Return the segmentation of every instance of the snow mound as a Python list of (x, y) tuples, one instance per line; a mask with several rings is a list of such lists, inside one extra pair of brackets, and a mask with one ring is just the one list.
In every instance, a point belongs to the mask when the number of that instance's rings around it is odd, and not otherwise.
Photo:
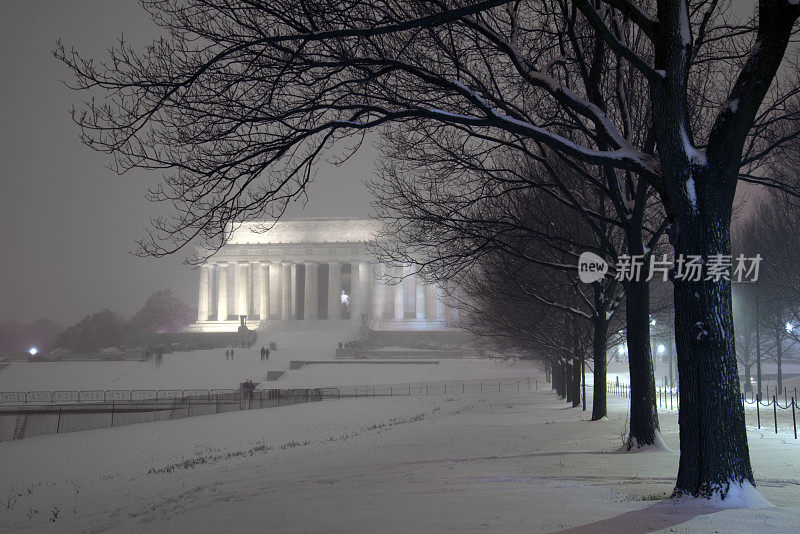
[(750, 482), (746, 481), (741, 484), (730, 480), (728, 492), (723, 499), (719, 491), (715, 491), (710, 498), (698, 497), (681, 496), (673, 500), (677, 504), (710, 506), (715, 508), (730, 509), (753, 509), (772, 508), (775, 506), (767, 500)]
[(621, 447), (613, 452), (616, 453), (629, 453), (652, 452), (674, 452), (671, 448), (667, 446), (658, 430), (657, 429), (655, 436), (655, 440), (653, 444), (648, 444), (640, 446), (637, 443), (631, 444), (632, 438), (629, 436)]

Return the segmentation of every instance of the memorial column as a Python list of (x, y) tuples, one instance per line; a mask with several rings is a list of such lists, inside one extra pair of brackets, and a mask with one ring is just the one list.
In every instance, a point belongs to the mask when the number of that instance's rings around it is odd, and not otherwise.
[(281, 263), (281, 278), (282, 290), (281, 301), (282, 299), (281, 316), (282, 320), (288, 321), (290, 317), (290, 300), (291, 278), (291, 265), (288, 263)]
[(399, 282), (394, 287), (395, 294), (394, 303), (394, 318), (397, 320), (404, 320), (404, 280), (405, 268), (401, 266), (395, 268), (395, 276), (399, 278)]
[(207, 321), (209, 314), (209, 267), (206, 263), (200, 266), (200, 283), (199, 290), (198, 313), (198, 321)]
[(351, 292), (350, 305), (351, 319), (361, 320), (359, 315), (368, 313), (369, 273), (369, 267), (366, 262), (360, 261), (351, 263)]
[(227, 263), (222, 262), (217, 264), (218, 268), (217, 275), (218, 279), (217, 290), (217, 321), (227, 321), (228, 313), (228, 305), (227, 287), (228, 283), (227, 268)]
[(436, 301), (435, 286), (434, 284), (425, 284), (425, 315), (426, 319), (431, 320), (435, 318), (435, 308), (436, 310), (435, 301)]
[(291, 281), (290, 288), (290, 300), (289, 304), (290, 312), (290, 320), (297, 320), (297, 263), (292, 262), (290, 270)]
[(415, 290), (416, 294), (415, 309), (415, 315), (416, 319), (426, 319), (426, 301), (425, 297), (426, 291), (426, 286), (423, 279), (416, 274), (414, 278), (416, 286)]
[(260, 262), (258, 265), (260, 287), (259, 288), (260, 293), (259, 306), (259, 318), (261, 321), (265, 321), (269, 319), (269, 297), (270, 293), (269, 280), (269, 272), (268, 274), (269, 264), (266, 262)]
[(281, 305), (280, 274), (280, 264), (276, 263), (271, 263), (269, 266), (269, 285), (270, 289), (269, 302), (269, 317), (276, 320), (280, 318)]
[(235, 303), (234, 308), (237, 316), (248, 316), (248, 303), (247, 280), (247, 266), (250, 265), (246, 262), (239, 262), (236, 266), (234, 283), (235, 281)]
[(435, 316), (437, 320), (444, 320), (444, 292), (442, 288), (437, 285), (435, 291)]
[(316, 320), (318, 317), (317, 313), (318, 305), (317, 270), (317, 264), (313, 262), (305, 262), (305, 284), (304, 307), (304, 320)]
[(385, 272), (385, 265), (382, 263), (374, 265), (373, 290), (373, 314), (374, 318), (380, 320), (383, 316), (383, 306), (385, 298), (385, 286), (382, 282)]
[(336, 320), (340, 319), (341, 301), (341, 264), (338, 262), (328, 262), (329, 271), (328, 269), (328, 301), (327, 311), (329, 320)]

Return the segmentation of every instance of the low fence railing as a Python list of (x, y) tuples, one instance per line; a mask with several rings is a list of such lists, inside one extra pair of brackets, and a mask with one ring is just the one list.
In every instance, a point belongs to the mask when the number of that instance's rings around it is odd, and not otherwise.
[(337, 389), (341, 398), (348, 397), (355, 398), (385, 396), (423, 396), (469, 394), (480, 394), (506, 392), (512, 392), (535, 391), (539, 389), (540, 381), (537, 377), (522, 377), (520, 378), (503, 378), (478, 380), (454, 381), (420, 382), (396, 384), (339, 386)]
[[(312, 389), (260, 390), (214, 390), (196, 395), (183, 395), (170, 398), (146, 398), (140, 399), (128, 398), (112, 401), (65, 404), (31, 404), (0, 406), (0, 441), (19, 439), (46, 434), (55, 434), (121, 426), (140, 423), (179, 419), (195, 416), (265, 408), (320, 401), (326, 398), (339, 398), (339, 391), (334, 388), (316, 388)], [(209, 393), (212, 391), (226, 391), (226, 393)]]
[(212, 397), (216, 396), (237, 393), (237, 389), (178, 389), (158, 390), (138, 389), (136, 390), (91, 390), (69, 391), (24, 391), (0, 392), (0, 404), (59, 404), (94, 403), (146, 400), (168, 400), (180, 398)]
[[(0, 392), (0, 406), (12, 404), (75, 404), (154, 400), (192, 399), (205, 398), (211, 399), (223, 395), (234, 394), (241, 390), (231, 389), (180, 389), (159, 390), (140, 389), (136, 390), (104, 390)], [(355, 397), (386, 395), (391, 396), (414, 394), (421, 395), (482, 393), (496, 391), (532, 391), (538, 389), (539, 379), (535, 377), (521, 377), (458, 381), (417, 382), (381, 385), (365, 385), (343, 386), (335, 388), (342, 396)]]
[[(744, 409), (746, 421), (754, 422), (758, 429), (762, 429), (762, 418), (764, 423), (768, 423), (769, 413), (762, 414), (764, 408), (772, 412), (773, 427), (776, 434), (781, 430), (794, 433), (794, 439), (798, 439), (797, 430), (797, 387), (793, 391), (794, 395), (790, 396), (788, 388), (783, 388), (783, 405), (777, 393), (777, 388), (773, 388), (773, 395), (769, 397), (769, 387), (759, 401), (755, 392), (751, 391), (742, 391), (742, 405)], [(672, 410), (678, 410), (680, 403), (679, 392), (677, 388), (656, 388), (659, 409)], [(630, 398), (630, 388), (628, 384), (607, 384), (607, 393), (625, 398)], [(788, 417), (791, 416), (791, 423)]]
[(251, 390), (247, 389), (119, 390), (0, 392), (0, 442), (45, 434), (63, 433), (190, 417), (316, 401), (328, 398), (343, 398), (485, 394), (508, 392), (534, 391), (539, 389), (540, 381), (537, 377), (521, 377), (458, 381), (421, 382), (380, 385), (357, 385), (332, 388)]

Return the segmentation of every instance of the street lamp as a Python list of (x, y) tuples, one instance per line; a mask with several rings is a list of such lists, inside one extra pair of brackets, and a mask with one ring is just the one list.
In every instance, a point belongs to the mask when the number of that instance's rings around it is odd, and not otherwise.
[(787, 333), (791, 334), (793, 330), (793, 326), (790, 322), (786, 322), (785, 326), (786, 330)]
[(659, 343), (657, 347), (657, 351), (659, 355), (663, 355), (664, 354), (666, 350), (666, 346), (662, 343)]
[(35, 347), (31, 347), (28, 352), (31, 356), (35, 356), (38, 352), (38, 349)]

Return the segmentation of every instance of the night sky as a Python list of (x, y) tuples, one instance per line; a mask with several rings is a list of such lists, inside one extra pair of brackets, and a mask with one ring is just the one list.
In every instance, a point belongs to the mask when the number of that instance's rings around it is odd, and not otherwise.
[[(158, 173), (137, 172), (119, 176), (107, 169), (108, 158), (83, 146), (67, 111), (84, 96), (63, 86), (71, 75), (51, 54), (59, 38), (85, 55), (101, 58), (121, 35), (138, 50), (157, 35), (157, 29), (134, 0), (80, 0), (60, 1), (0, 0), (0, 145), (0, 226), (0, 320), (29, 321), (43, 316), (68, 326), (87, 314), (107, 307), (128, 317), (137, 310), (151, 292), (166, 287), (196, 307), (198, 275), (177, 256), (159, 259), (142, 259), (129, 254), (151, 217), (167, 207), (148, 203), (143, 197), (148, 186), (161, 178)], [(320, 166), (305, 209), (298, 204), (289, 217), (368, 216), (370, 200), (361, 183), (373, 173), (375, 153), (367, 145), (343, 167)]]

